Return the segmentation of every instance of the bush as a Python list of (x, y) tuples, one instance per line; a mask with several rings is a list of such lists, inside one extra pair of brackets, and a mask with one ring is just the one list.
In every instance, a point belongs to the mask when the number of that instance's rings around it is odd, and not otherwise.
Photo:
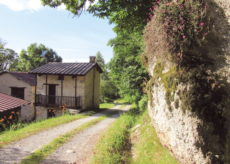
[(140, 110), (141, 111), (145, 110), (147, 108), (148, 100), (148, 96), (146, 95), (145, 94), (139, 102), (138, 101), (138, 106)]
[(107, 98), (109, 97), (104, 97), (105, 102), (113, 102), (113, 99)]

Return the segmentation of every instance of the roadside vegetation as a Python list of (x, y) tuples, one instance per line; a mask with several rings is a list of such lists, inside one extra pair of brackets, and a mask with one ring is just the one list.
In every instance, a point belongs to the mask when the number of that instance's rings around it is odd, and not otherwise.
[(101, 103), (100, 106), (100, 110), (104, 109), (108, 109), (114, 107), (116, 105), (114, 103), (110, 102), (111, 103), (107, 102), (109, 103)]
[[(8, 128), (0, 134), (0, 147), (2, 147), (12, 142), (20, 140), (27, 137), (35, 134), (44, 130), (58, 126), (72, 121), (90, 116), (96, 113), (93, 111), (91, 111), (85, 114), (72, 115), (68, 114), (68, 113), (64, 115), (59, 117), (55, 117), (48, 119), (44, 120), (40, 120), (29, 123), (25, 123), (19, 122), (20, 123), (15, 123)], [(112, 103), (104, 103), (100, 104), (100, 109), (95, 112), (98, 112), (108, 109), (109, 108), (111, 108), (115, 105)]]
[(86, 129), (109, 117), (113, 115), (119, 111), (114, 111), (106, 115), (100, 117), (96, 119), (90, 121), (84, 124), (69, 132), (59, 137), (54, 139), (53, 141), (46, 145), (45, 145), (40, 149), (36, 151), (30, 155), (20, 163), (23, 164), (36, 164), (42, 160), (43, 159), (44, 159), (50, 154), (64, 144), (72, 139), (77, 133), (81, 132)]
[[(136, 103), (132, 103), (131, 109), (127, 112), (120, 116), (114, 123), (102, 136), (94, 151), (94, 156), (92, 157), (91, 164), (123, 163), (139, 163), (146, 164), (150, 163), (165, 164), (165, 163), (172, 164), (177, 164), (177, 161), (172, 157), (167, 149), (162, 146), (158, 138), (154, 128), (152, 127), (150, 118), (148, 117), (147, 108), (147, 96), (145, 96), (138, 102), (138, 106)], [(119, 99), (120, 103), (125, 100)]]
[(131, 152), (132, 158), (133, 159), (132, 163), (135, 164), (147, 164), (151, 163), (162, 164), (178, 164), (178, 162), (172, 157), (170, 153), (166, 148), (162, 146), (155, 130), (151, 124), (151, 120), (148, 115), (148, 111), (145, 111), (137, 120), (135, 124), (136, 128), (133, 128), (130, 133), (130, 140), (133, 145), (133, 148)]

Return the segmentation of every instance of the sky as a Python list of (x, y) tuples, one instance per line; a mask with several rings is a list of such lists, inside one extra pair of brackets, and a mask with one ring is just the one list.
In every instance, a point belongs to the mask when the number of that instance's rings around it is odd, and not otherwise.
[(31, 43), (43, 44), (47, 47), (51, 48), (58, 53), (57, 54), (63, 58), (63, 62), (89, 62), (89, 56), (95, 56), (98, 51), (100, 51), (107, 64), (113, 56), (113, 52), (112, 47), (106, 45), (110, 39), (115, 38), (117, 34), (112, 31), (114, 24), (110, 25), (108, 19), (101, 19), (93, 16), (93, 15), (86, 12), (79, 17), (74, 17), (70, 12), (65, 10), (65, 6), (63, 5), (57, 9), (54, 9), (47, 6), (42, 6), (40, 0), (0, 0), (0, 38), (8, 43), (4, 47), (14, 49), (19, 55), (22, 49), (26, 49)]

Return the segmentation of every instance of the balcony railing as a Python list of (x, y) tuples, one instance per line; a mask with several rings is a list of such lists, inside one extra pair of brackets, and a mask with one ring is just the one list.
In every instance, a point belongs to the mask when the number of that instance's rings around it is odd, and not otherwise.
[(81, 108), (81, 97), (77, 97), (63, 96), (57, 96), (43, 95), (37, 94), (39, 95), (36, 95), (35, 101), (35, 105), (38, 106), (43, 106), (56, 107), (65, 106), (69, 108), (73, 108), (77, 109)]

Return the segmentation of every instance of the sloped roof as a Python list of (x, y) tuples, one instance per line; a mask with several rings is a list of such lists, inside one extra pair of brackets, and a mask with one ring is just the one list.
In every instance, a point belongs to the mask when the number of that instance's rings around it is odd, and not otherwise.
[(101, 73), (103, 72), (99, 65), (96, 63), (68, 63), (54, 62), (50, 62), (33, 70), (28, 73), (35, 74), (53, 74), (70, 75), (81, 75), (83, 76), (87, 74), (93, 67), (96, 67), (99, 72)]
[(35, 86), (35, 75), (31, 74), (30, 74), (27, 72), (16, 72), (10, 71), (7, 71), (0, 73), (0, 75), (5, 73), (9, 73), (11, 75), (15, 77), (19, 80), (21, 80), (27, 83), (31, 86)]
[(15, 108), (19, 107), (23, 105), (30, 104), (30, 102), (28, 101), (17, 98), (1, 93), (0, 94), (0, 112), (1, 112)]

